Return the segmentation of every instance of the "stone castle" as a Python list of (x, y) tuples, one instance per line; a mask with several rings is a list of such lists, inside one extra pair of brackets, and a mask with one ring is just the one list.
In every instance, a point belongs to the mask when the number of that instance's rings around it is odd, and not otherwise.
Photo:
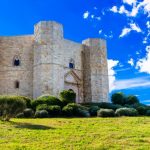
[(72, 89), (76, 94), (76, 103), (95, 102), (108, 102), (108, 77), (107, 62), (106, 41), (101, 39), (88, 39), (84, 40), (81, 44), (68, 40), (64, 39), (63, 34), (63, 27), (61, 24), (51, 21), (42, 21), (35, 25), (34, 31), (34, 35), (6, 37), (0, 37), (0, 95), (21, 95), (35, 98), (41, 95), (45, 94), (58, 95), (61, 90), (68, 89)]

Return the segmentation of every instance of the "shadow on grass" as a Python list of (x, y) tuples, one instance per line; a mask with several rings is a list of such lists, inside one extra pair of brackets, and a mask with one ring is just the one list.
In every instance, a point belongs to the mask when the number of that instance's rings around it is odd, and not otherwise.
[(14, 125), (15, 128), (25, 129), (38, 130), (45, 130), (54, 129), (56, 128), (48, 126), (36, 124), (26, 123), (16, 122), (10, 121), (11, 124)]

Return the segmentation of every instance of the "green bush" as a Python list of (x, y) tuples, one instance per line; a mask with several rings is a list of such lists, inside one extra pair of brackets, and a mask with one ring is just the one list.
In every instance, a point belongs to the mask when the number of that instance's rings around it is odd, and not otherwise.
[(25, 101), (27, 109), (28, 108), (32, 108), (31, 101), (32, 103), (32, 99), (28, 98), (30, 97), (20, 96), (20, 98), (21, 98)]
[(147, 110), (146, 115), (146, 116), (150, 116), (150, 110)]
[(26, 105), (23, 99), (19, 96), (0, 96), (0, 102), (1, 118), (2, 120), (9, 121), (11, 117), (12, 118), (15, 117), (17, 114), (23, 112), (23, 111), (26, 107)]
[(97, 112), (100, 108), (97, 106), (92, 106), (89, 108), (89, 112), (91, 116), (97, 116)]
[(39, 97), (35, 100), (31, 102), (33, 103), (31, 103), (32, 105), (32, 107), (35, 111), (36, 109), (36, 107), (41, 104), (53, 105), (57, 105), (62, 107), (63, 104), (62, 103), (57, 97), (49, 95), (43, 95)]
[(36, 107), (36, 111), (44, 110), (48, 111), (48, 107), (50, 107), (46, 104), (40, 104)]
[(115, 115), (115, 113), (113, 109), (101, 109), (97, 112), (97, 116), (100, 117), (114, 117)]
[(17, 113), (16, 118), (24, 118), (24, 113), (23, 112), (18, 114)]
[(137, 116), (138, 115), (138, 111), (136, 109), (132, 108), (121, 108), (117, 109), (115, 113), (117, 117), (118, 116)]
[(67, 116), (71, 116), (82, 117), (89, 116), (90, 115), (87, 107), (85, 107), (79, 104), (73, 103), (69, 103), (69, 104), (63, 107), (62, 111), (63, 115)]
[(126, 100), (126, 98), (124, 94), (120, 92), (112, 94), (111, 99), (112, 103), (115, 104), (124, 105)]
[(69, 116), (68, 117), (74, 116), (74, 111), (73, 107), (71, 107), (67, 105), (65, 106), (64, 106), (62, 110), (62, 114), (65, 116)]
[(64, 91), (60, 92), (60, 99), (64, 104), (65, 105), (69, 103), (74, 103), (76, 99), (76, 93), (72, 90), (62, 90)]
[(25, 118), (32, 118), (34, 115), (34, 113), (32, 109), (30, 108), (26, 108), (23, 112)]
[(57, 105), (52, 105), (54, 106), (49, 106), (47, 111), (48, 111), (50, 117), (60, 116), (61, 112), (61, 107)]
[(130, 95), (126, 97), (126, 99), (125, 103), (130, 105), (134, 104), (139, 103), (139, 99), (135, 96), (134, 95)]
[(90, 117), (90, 114), (88, 110), (82, 109), (79, 108), (77, 114), (77, 116), (82, 117)]
[(135, 109), (138, 111), (139, 115), (146, 115), (147, 109), (145, 106), (140, 106)]
[(48, 118), (48, 112), (45, 110), (39, 110), (41, 111), (36, 111), (35, 114), (35, 118)]
[[(89, 107), (89, 108), (94, 106), (95, 108), (95, 106), (100, 108), (111, 109), (115, 110), (119, 108), (120, 108), (124, 107), (118, 104), (115, 104), (107, 102), (102, 102), (100, 103), (87, 103), (83, 104), (84, 106)], [(97, 114), (96, 113), (96, 115), (97, 115)]]

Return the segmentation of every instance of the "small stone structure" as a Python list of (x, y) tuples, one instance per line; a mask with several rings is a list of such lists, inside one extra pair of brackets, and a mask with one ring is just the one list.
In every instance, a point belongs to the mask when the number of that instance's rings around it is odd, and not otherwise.
[(41, 95), (45, 94), (58, 95), (61, 90), (68, 89), (72, 89), (77, 94), (76, 101), (77, 103), (94, 102), (108, 102), (108, 77), (107, 62), (106, 41), (101, 39), (90, 39), (84, 40), (81, 44), (68, 40), (64, 39), (63, 34), (63, 26), (57, 22), (49, 21), (42, 21), (35, 25), (34, 31), (34, 35), (24, 36), (0, 37), (0, 95), (21, 95), (35, 98)]

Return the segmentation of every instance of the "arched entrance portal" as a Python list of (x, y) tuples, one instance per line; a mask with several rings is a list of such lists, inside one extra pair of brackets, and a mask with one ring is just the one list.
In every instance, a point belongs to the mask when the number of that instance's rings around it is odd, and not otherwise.
[(81, 90), (82, 92), (81, 84), (82, 86), (81, 81), (74, 71), (72, 71), (68, 72), (65, 76), (65, 80), (64, 83), (65, 81), (64, 86), (65, 90), (67, 90), (72, 89), (76, 94), (76, 103), (80, 103), (82, 99), (82, 94)]

